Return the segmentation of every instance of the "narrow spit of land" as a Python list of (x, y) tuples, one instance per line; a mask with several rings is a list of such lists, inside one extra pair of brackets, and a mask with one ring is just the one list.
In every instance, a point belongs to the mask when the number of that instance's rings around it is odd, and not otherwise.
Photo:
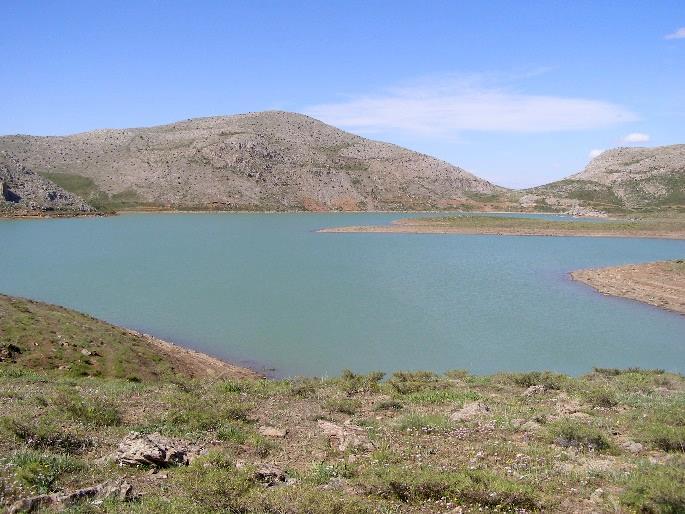
[(550, 372), (504, 373), (478, 377), (460, 369), (439, 375), (431, 372), (396, 372), (384, 381), (383, 373), (357, 374), (346, 372), (336, 378), (255, 379), (256, 373), (200, 373), (202, 368), (179, 366), (176, 354), (149, 338), (60, 307), (0, 295), (0, 506), (9, 512), (150, 513), (364, 513), (575, 512), (684, 512), (685, 496), (685, 377), (660, 370), (598, 369), (578, 378)]
[(423, 218), (408, 218), (397, 220), (388, 225), (376, 226), (355, 226), (324, 228), (318, 232), (337, 233), (409, 233), (507, 235), (528, 236), (574, 236), (597, 237), (621, 237), (685, 239), (685, 218), (676, 216), (669, 218), (648, 218), (636, 220), (578, 221), (560, 221), (529, 218), (520, 218), (496, 216), (463, 215), (459, 216)]
[(681, 260), (650, 263), (574, 271), (571, 273), (572, 279), (588, 284), (603, 294), (633, 299), (679, 313), (685, 314), (685, 261)]

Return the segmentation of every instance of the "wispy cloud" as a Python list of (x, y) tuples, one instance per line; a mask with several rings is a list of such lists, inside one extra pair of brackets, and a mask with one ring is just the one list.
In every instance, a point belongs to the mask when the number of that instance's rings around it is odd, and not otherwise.
[(604, 149), (592, 149), (589, 153), (589, 158), (592, 159), (596, 158), (604, 152)]
[(600, 100), (549, 95), (536, 95), (519, 92), (509, 85), (503, 85), (489, 77), (476, 75), (463, 77), (449, 76), (432, 77), (409, 84), (390, 88), (377, 94), (355, 97), (342, 101), (311, 106), (305, 109), (306, 113), (337, 126), (360, 132), (369, 133), (395, 130), (418, 135), (452, 135), (465, 131), (492, 131), (520, 133), (566, 131), (600, 128), (638, 119), (636, 115), (623, 106)]
[(672, 40), (673, 39), (685, 39), (685, 27), (682, 27), (671, 33), (664, 36), (664, 39)]
[(628, 134), (622, 138), (622, 141), (626, 143), (642, 143), (650, 141), (650, 135), (645, 133), (640, 133), (637, 132)]

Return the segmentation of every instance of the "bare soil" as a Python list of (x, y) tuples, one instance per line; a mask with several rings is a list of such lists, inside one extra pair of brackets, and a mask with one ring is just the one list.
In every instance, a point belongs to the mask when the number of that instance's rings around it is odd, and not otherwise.
[(681, 261), (667, 261), (643, 264), (574, 271), (571, 275), (573, 279), (590, 285), (602, 294), (628, 298), (680, 313), (685, 315), (685, 263)]

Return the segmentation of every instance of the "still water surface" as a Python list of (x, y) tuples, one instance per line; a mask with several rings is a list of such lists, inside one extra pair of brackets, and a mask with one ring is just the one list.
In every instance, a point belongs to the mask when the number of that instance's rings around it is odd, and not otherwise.
[(685, 257), (685, 241), (633, 239), (404, 234), (320, 234), (314, 230), (329, 226), (387, 223), (406, 214), (128, 214), (106, 218), (0, 221), (0, 292), (33, 298), (78, 309), (117, 324), (137, 329), (220, 356), (259, 367), (274, 368), (279, 375), (307, 374), (332, 375), (347, 367), (356, 371), (411, 369), (445, 370), (464, 367), (478, 373), (506, 370), (551, 369), (574, 374), (588, 371), (594, 366), (664, 368), (685, 373), (685, 317), (627, 300), (605, 297), (566, 278), (569, 271), (581, 268)]

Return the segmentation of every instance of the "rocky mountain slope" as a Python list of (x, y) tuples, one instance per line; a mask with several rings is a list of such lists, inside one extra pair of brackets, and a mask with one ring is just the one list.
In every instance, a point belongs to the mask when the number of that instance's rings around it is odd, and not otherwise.
[(34, 214), (44, 212), (61, 211), (74, 212), (90, 212), (94, 209), (77, 196), (67, 191), (41, 176), (23, 166), (20, 162), (8, 153), (0, 151), (0, 213), (6, 212), (16, 214)]
[(82, 197), (96, 207), (113, 209), (145, 206), (174, 208), (279, 210), (294, 209), (318, 210), (329, 209), (367, 210), (437, 208), (455, 206), (505, 191), (446, 162), (390, 144), (370, 140), (348, 133), (304, 115), (275, 111), (220, 117), (194, 119), (157, 127), (117, 130), (101, 130), (62, 137), (0, 136), (0, 150), (10, 151), (26, 166)]
[(584, 170), (563, 180), (528, 190), (529, 195), (526, 201), (556, 205), (575, 200), (585, 205), (605, 210), (685, 210), (685, 144), (650, 148), (618, 148), (605, 151), (590, 162)]

